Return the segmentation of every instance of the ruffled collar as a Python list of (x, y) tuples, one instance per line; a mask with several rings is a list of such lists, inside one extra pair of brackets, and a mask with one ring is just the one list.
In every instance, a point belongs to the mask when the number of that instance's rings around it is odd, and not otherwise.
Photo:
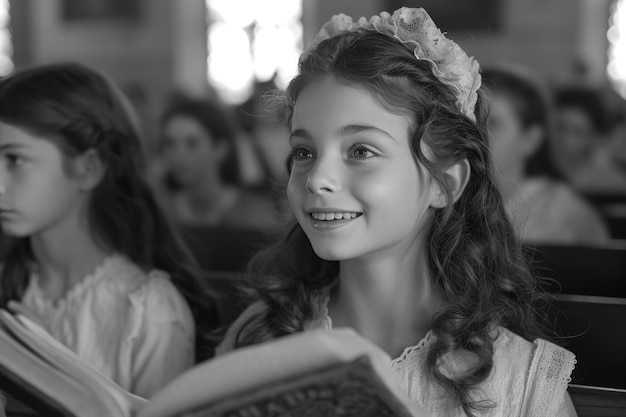
[(47, 309), (61, 309), (69, 303), (85, 294), (85, 292), (99, 282), (105, 274), (104, 272), (113, 264), (120, 259), (120, 255), (115, 254), (107, 256), (91, 273), (87, 274), (84, 278), (77, 282), (68, 290), (64, 296), (56, 300), (51, 300), (47, 298), (40, 286), (40, 279), (37, 266), (31, 264), (31, 271), (29, 285), (26, 293), (30, 295), (39, 305)]
[[(409, 361), (434, 341), (435, 337), (431, 329), (426, 334), (417, 344), (405, 348), (400, 356), (392, 360), (391, 365), (393, 369), (398, 370), (402, 368), (407, 361)], [(309, 326), (304, 326), (308, 329), (317, 328), (324, 328), (328, 330), (332, 329), (332, 319), (329, 314), (328, 305), (330, 298), (331, 288), (324, 292), (323, 315)]]

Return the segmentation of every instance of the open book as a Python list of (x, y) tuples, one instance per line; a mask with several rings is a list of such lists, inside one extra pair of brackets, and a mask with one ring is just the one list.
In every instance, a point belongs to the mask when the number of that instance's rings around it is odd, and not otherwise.
[(120, 387), (55, 339), (39, 326), (23, 316), (11, 314), (5, 310), (0, 310), (0, 391), (7, 393), (43, 416), (110, 417), (131, 417), (145, 404), (146, 400), (131, 394)]
[(38, 326), (24, 318), (0, 310), (0, 389), (19, 398), (43, 416), (118, 417), (383, 417), (415, 417), (427, 415), (410, 401), (390, 368), (390, 358), (379, 349), (350, 330), (308, 332), (286, 337), (270, 342), (237, 350), (201, 364), (180, 375), (147, 402), (126, 392), (55, 340)]
[(318, 330), (285, 337), (266, 343), (240, 349), (201, 364), (183, 374), (151, 398), (149, 403), (139, 412), (138, 417), (350, 417), (409, 417), (426, 416), (425, 412), (410, 401), (396, 376), (391, 371), (390, 358), (376, 346), (357, 335), (354, 331), (346, 329), (332, 331)]

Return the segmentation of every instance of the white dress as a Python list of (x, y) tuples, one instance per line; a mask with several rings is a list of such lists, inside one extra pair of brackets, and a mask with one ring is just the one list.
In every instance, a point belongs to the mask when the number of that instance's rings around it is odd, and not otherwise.
[(33, 273), (21, 303), (36, 316), (44, 327), (51, 335), (125, 389), (141, 397), (149, 397), (179, 374), (195, 364), (195, 329), (193, 317), (186, 302), (170, 281), (166, 273), (156, 270), (146, 273), (123, 256), (115, 255), (109, 257), (93, 272), (72, 288), (64, 298), (54, 303), (46, 299), (39, 285), (37, 273)]
[[(487, 400), (494, 406), (475, 414), (482, 417), (566, 417), (570, 415), (568, 409), (566, 391), (575, 363), (575, 358), (572, 353), (547, 341), (540, 339), (530, 342), (504, 328), (497, 328), (494, 343), (493, 368), (489, 376), (481, 384), (474, 400)], [(406, 348), (401, 356), (393, 360), (390, 366), (406, 387), (409, 398), (428, 411), (431, 417), (465, 417), (463, 410), (452, 402), (440, 386), (429, 379), (426, 364), (427, 353), (435, 338), (429, 331), (426, 336), (418, 344)], [(216, 351), (219, 356), (233, 349), (235, 340), (241, 328), (251, 318), (263, 313), (265, 306), (260, 301), (251, 305), (230, 327), (224, 339)], [(446, 358), (447, 364), (457, 371), (468, 365), (462, 353)], [(327, 314), (305, 328), (308, 329), (319, 328), (332, 329), (332, 322)]]

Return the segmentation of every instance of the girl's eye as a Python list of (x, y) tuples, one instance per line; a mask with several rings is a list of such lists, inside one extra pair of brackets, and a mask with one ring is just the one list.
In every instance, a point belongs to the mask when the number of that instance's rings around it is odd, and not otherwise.
[(364, 146), (360, 145), (357, 145), (350, 150), (349, 155), (351, 157), (357, 159), (368, 159), (373, 157), (377, 155), (375, 153)]
[(302, 161), (307, 160), (311, 158), (313, 158), (313, 153), (309, 150), (305, 148), (301, 147), (296, 147), (291, 151), (292, 159), (295, 161)]
[(16, 168), (22, 165), (23, 161), (24, 161), (22, 157), (14, 154), (5, 154), (4, 158), (7, 162), (9, 168)]

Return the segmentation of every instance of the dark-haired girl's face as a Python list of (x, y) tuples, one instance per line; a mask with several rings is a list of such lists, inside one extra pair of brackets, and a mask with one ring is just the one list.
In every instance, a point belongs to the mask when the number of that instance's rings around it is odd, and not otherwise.
[(308, 86), (299, 94), (293, 114), (290, 141), (293, 162), (288, 187), (288, 197), (296, 217), (312, 244), (317, 255), (328, 260), (348, 260), (387, 254), (415, 254), (421, 245), (432, 220), (430, 205), (434, 190), (430, 173), (413, 158), (410, 146), (411, 123), (409, 117), (390, 113), (366, 90), (348, 86), (329, 78)]
[(75, 213), (85, 203), (86, 195), (81, 190), (80, 180), (69, 174), (65, 157), (54, 143), (46, 139), (38, 137), (26, 131), (0, 122), (0, 221), (3, 232), (11, 236), (22, 237), (29, 236), (47, 230), (62, 222), (64, 218)]
[(203, 181), (209, 176), (218, 176), (219, 167), (224, 157), (225, 146), (220, 146), (205, 128), (193, 118), (183, 115), (175, 115), (168, 120), (163, 127), (163, 135), (162, 154), (166, 169), (172, 176), (177, 183), (184, 187), (191, 186)]

